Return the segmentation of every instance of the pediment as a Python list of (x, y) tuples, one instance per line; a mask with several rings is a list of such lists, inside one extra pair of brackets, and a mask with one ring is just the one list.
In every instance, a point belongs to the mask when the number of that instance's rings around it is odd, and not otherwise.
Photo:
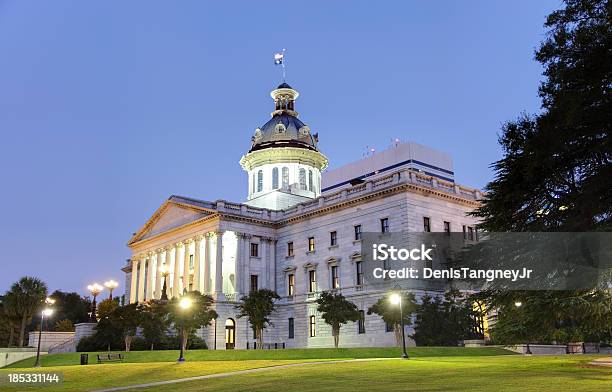
[(215, 212), (206, 209), (189, 206), (181, 205), (167, 200), (153, 215), (147, 222), (133, 237), (129, 243), (134, 243), (180, 227), (184, 225), (201, 219), (214, 213)]

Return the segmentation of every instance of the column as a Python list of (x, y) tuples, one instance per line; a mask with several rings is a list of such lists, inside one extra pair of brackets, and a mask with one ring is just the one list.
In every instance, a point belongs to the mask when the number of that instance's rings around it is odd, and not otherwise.
[(190, 269), (190, 254), (191, 256), (190, 247), (190, 240), (185, 240), (183, 243), (183, 250), (184, 248), (183, 257), (183, 280), (182, 278), (183, 286), (181, 286), (189, 292)]
[(147, 275), (146, 296), (144, 297), (148, 300), (154, 299), (154, 291), (153, 291), (155, 284), (155, 264), (153, 258), (153, 252), (148, 252)]
[(141, 256), (139, 263), (140, 264), (139, 275), (138, 294), (137, 298), (137, 302), (141, 302), (144, 301), (145, 289), (144, 291), (145, 281), (145, 274), (146, 258), (143, 256)]
[[(172, 248), (171, 246), (167, 246), (164, 250), (165, 250), (165, 259), (164, 264), (166, 265), (167, 269), (168, 276), (164, 278), (161, 278), (166, 280), (166, 290), (167, 288), (166, 294), (168, 298), (172, 298), (172, 293), (170, 285), (170, 281), (171, 277), (170, 273), (173, 272), (169, 269), (172, 267), (171, 262), (171, 252)], [(162, 290), (163, 288), (163, 279), (162, 281)]]
[(222, 231), (216, 231), (216, 247), (215, 270), (215, 292), (217, 299), (223, 299), (223, 286), (222, 288), (223, 280), (223, 270), (222, 255), (223, 245), (222, 241), (223, 233)]
[(202, 237), (203, 236), (199, 235), (194, 238), (194, 280), (193, 289), (201, 292), (202, 290), (201, 274), (201, 270), (200, 263), (201, 263), (200, 250)]
[(209, 294), (211, 293), (210, 275), (211, 257), (211, 246), (212, 238), (211, 233), (205, 233), (205, 247), (204, 252), (205, 250), (204, 259), (204, 293)]
[(271, 240), (270, 238), (270, 258), (269, 256), (270, 262), (269, 260), (270, 266), (270, 272), (269, 289), (276, 292), (276, 239), (272, 238)]
[(130, 295), (130, 303), (135, 303), (137, 299), (137, 285), (138, 265), (138, 261), (137, 259), (133, 259), (131, 260), (132, 264), (131, 276)]
[(243, 244), (243, 256), (244, 260), (243, 267), (243, 280), (244, 294), (248, 294), (250, 290), (250, 244), (251, 234), (245, 234)]
[(235, 289), (236, 298), (238, 299), (242, 293), (246, 293), (244, 286), (244, 280), (242, 274), (242, 267), (245, 262), (243, 253), (244, 249), (244, 233), (240, 233), (236, 232), (237, 239), (236, 244), (236, 258), (234, 275)]
[(160, 299), (161, 297), (161, 291), (163, 287), (163, 279), (164, 279), (161, 273), (160, 272), (160, 268), (162, 265), (162, 249), (158, 249), (156, 252), (156, 274), (155, 294), (154, 298), (156, 299)]
[(173, 282), (172, 297), (180, 296), (181, 292), (180, 287), (180, 252), (179, 254), (180, 247), (180, 243), (176, 243), (174, 246), (174, 271)]
[(264, 276), (260, 276), (258, 280), (259, 280), (258, 284), (259, 284), (261, 288), (265, 288), (269, 289), (268, 283), (269, 275), (270, 267), (269, 269), (268, 252), (269, 238), (265, 237), (260, 237), (261, 258), (263, 265), (263, 272), (262, 270)]

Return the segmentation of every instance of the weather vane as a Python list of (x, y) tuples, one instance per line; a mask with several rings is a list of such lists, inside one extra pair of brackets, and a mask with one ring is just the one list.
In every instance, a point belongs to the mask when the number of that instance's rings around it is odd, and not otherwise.
[(282, 69), (282, 79), (283, 83), (285, 82), (286, 78), (286, 73), (285, 68), (284, 57), (286, 49), (282, 49), (282, 51), (274, 54), (274, 64), (277, 65), (281, 65)]

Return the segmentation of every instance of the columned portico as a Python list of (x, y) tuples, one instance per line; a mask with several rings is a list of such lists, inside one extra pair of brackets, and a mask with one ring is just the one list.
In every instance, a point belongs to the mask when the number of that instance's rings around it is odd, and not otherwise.
[(205, 242), (204, 256), (204, 288), (203, 292), (206, 294), (211, 294), (211, 279), (210, 275), (211, 267), (211, 258), (212, 252), (211, 254), (212, 233), (206, 233), (204, 238)]
[(194, 240), (194, 273), (193, 290), (201, 292), (202, 290), (202, 283), (203, 279), (202, 279), (201, 256), (201, 245), (202, 235), (197, 235)]
[(180, 295), (181, 292), (180, 287), (180, 255), (179, 251), (182, 244), (180, 243), (174, 243), (174, 269), (173, 280), (172, 297), (176, 297)]
[(132, 303), (136, 302), (137, 298), (137, 287), (138, 265), (138, 259), (132, 259), (131, 261), (132, 265), (131, 274), (130, 298), (130, 303)]
[(146, 259), (144, 255), (140, 256), (139, 265), (139, 271), (138, 292), (137, 301), (139, 302), (144, 300), (145, 290), (145, 280), (146, 268), (145, 270), (146, 264)]
[(154, 298), (154, 294), (155, 280), (155, 262), (153, 258), (154, 254), (153, 252), (148, 252), (148, 261), (146, 264), (147, 272), (146, 277), (147, 281), (146, 288), (146, 293), (145, 297), (147, 301)]
[(164, 278), (160, 272), (160, 269), (162, 265), (162, 249), (157, 249), (156, 254), (156, 274), (155, 295), (154, 299), (160, 299), (161, 297), (161, 291), (163, 286), (163, 282)]
[(223, 291), (223, 237), (224, 231), (216, 231), (216, 246), (215, 269), (215, 284), (214, 286), (215, 296), (217, 300), (224, 300)]
[(190, 258), (191, 254), (190, 250), (191, 240), (184, 240), (183, 243), (183, 266), (182, 287), (182, 291), (185, 290), (189, 291), (190, 275)]

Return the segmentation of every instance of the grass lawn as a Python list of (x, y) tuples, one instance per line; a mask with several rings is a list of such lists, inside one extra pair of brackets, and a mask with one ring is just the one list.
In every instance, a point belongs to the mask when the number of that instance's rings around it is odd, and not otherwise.
[[(401, 357), (401, 349), (392, 347), (393, 348), (356, 348), (324, 349), (302, 349), (268, 350), (189, 350), (185, 354), (188, 361), (223, 361), (246, 360), (294, 360), (317, 359), (345, 359)], [(514, 354), (515, 353), (495, 347), (477, 348), (445, 347), (413, 347), (408, 350), (410, 356), (419, 357), (462, 356), (476, 356)], [(167, 362), (175, 362), (179, 355), (177, 350), (164, 350), (162, 351), (136, 351), (125, 353), (125, 362), (132, 363)], [(61, 354), (47, 355), (41, 357), (42, 366), (55, 366), (76, 365), (80, 363), (80, 353), (65, 353)], [(30, 358), (10, 365), (7, 368), (24, 368), (33, 366), (36, 358)], [(89, 353), (89, 363), (96, 363), (95, 355), (99, 352)]]

